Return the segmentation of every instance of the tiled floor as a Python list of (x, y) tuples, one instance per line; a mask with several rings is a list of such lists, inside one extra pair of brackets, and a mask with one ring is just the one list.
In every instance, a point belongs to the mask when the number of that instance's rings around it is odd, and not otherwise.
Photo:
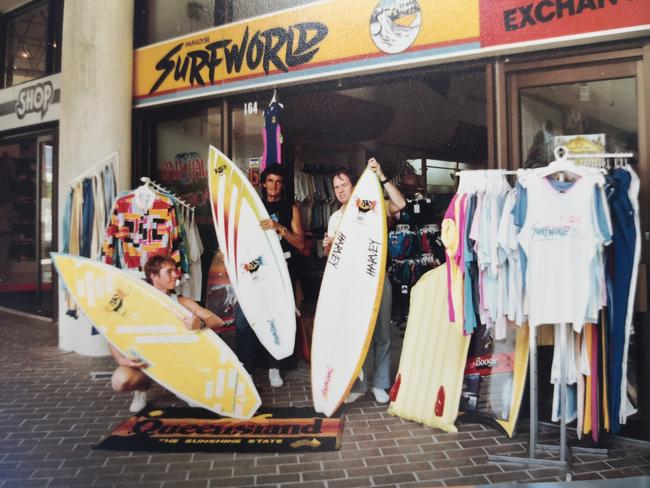
[[(354, 487), (377, 486), (442, 486), (521, 482), (560, 481), (564, 478), (558, 469), (545, 467), (535, 468), (512, 464), (490, 464), (487, 459), (488, 454), (525, 453), (526, 434), (509, 439), (490, 427), (478, 424), (459, 424), (459, 433), (449, 434), (388, 415), (385, 408), (366, 397), (345, 408), (345, 429), (341, 450), (334, 452), (292, 455), (256, 454), (166, 454), (93, 451), (93, 445), (128, 416), (129, 395), (114, 395), (106, 378), (93, 382), (89, 372), (111, 370), (111, 358), (90, 358), (63, 352), (57, 348), (57, 329), (55, 324), (18, 317), (0, 312), (1, 355), (0, 384), (0, 488), (19, 487), (93, 486), (208, 487), (246, 486)], [(607, 456), (588, 454), (574, 456), (573, 480), (596, 480), (650, 475), (650, 446), (617, 438)], [(269, 405), (309, 405), (308, 369), (303, 368), (286, 373), (284, 388), (272, 390), (262, 370), (256, 378), (263, 401)], [(164, 405), (178, 401), (160, 389), (154, 389), (154, 402)], [(556, 430), (545, 428), (541, 438), (556, 438)]]

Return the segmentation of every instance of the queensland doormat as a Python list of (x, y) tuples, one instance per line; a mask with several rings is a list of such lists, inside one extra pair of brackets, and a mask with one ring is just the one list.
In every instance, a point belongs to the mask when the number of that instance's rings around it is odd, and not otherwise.
[(339, 449), (343, 428), (343, 420), (339, 417), (325, 418), (310, 408), (261, 408), (252, 419), (244, 420), (221, 417), (202, 408), (178, 407), (163, 408), (147, 408), (117, 426), (111, 434), (94, 448), (109, 450), (169, 452), (266, 452), (329, 451)]

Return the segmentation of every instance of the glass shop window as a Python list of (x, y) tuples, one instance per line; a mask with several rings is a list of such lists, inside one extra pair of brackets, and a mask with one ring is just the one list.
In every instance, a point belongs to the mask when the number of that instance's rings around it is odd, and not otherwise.
[(186, 35), (213, 27), (278, 11), (311, 3), (317, 0), (250, 0), (246, 1), (222, 0), (135, 0), (135, 48), (180, 36)]
[[(259, 168), (264, 149), (263, 135), (264, 125), (264, 109), (268, 107), (271, 96), (266, 94), (253, 94), (232, 104), (232, 160), (246, 173), (254, 173)], [(251, 178), (254, 183), (256, 178)]]
[(195, 208), (195, 215), (198, 228), (205, 246), (207, 237), (213, 235), (212, 223), (207, 176), (207, 167), (209, 144), (221, 149), (222, 145), (221, 130), (221, 106), (212, 106), (189, 110), (177, 111), (171, 116), (157, 122), (154, 131), (155, 137), (156, 157), (151, 177), (157, 182), (171, 191)]
[(637, 151), (639, 134), (638, 126), (636, 78), (621, 78), (577, 83), (566, 83), (527, 88), (521, 89), (521, 157), (525, 167), (544, 166), (554, 159), (553, 149), (561, 145), (565, 146), (572, 152), (592, 153)]
[(2, 87), (10, 87), (60, 71), (60, 57), (62, 17), (61, 1), (41, 1), (31, 3), (8, 13), (1, 19), (0, 30), (3, 34), (0, 41), (4, 47)]

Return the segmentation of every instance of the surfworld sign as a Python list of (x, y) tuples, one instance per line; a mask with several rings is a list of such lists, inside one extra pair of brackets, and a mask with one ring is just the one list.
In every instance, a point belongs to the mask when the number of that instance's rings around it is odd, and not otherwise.
[(386, 1), (368, 0), (331, 0), (312, 3), (287, 10), (214, 28), (139, 49), (134, 52), (134, 104), (141, 106), (235, 91), (244, 91), (253, 87), (282, 84), (302, 79), (318, 78), (380, 66), (398, 61), (477, 48), (479, 35), (478, 4), (476, 0), (458, 0), (452, 3), (415, 0)]
[(642, 35), (650, 33), (650, 11), (645, 0), (456, 0), (452, 2), (415, 0), (324, 0), (271, 14), (225, 25), (144, 47), (134, 52), (134, 105), (144, 106), (212, 95), (245, 91), (266, 86), (278, 86), (295, 82), (410, 67), (434, 62), (494, 55), (518, 46), (521, 51), (531, 44), (565, 45), (577, 36), (599, 33)]

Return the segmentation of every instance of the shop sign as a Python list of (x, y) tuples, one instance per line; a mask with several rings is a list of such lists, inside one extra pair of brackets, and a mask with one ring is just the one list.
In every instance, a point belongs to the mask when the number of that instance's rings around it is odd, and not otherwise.
[(478, 47), (479, 30), (478, 17), (478, 4), (476, 0), (457, 0), (451, 4), (418, 0), (381, 1), (375, 0), (332, 0), (318, 2), (273, 14), (219, 27), (181, 38), (174, 39), (136, 50), (134, 60), (134, 94), (136, 106), (229, 91), (240, 90), (266, 82), (282, 82), (308, 76), (323, 76), (345, 69), (357, 72), (360, 68), (435, 54)]
[(60, 94), (60, 73), (51, 76), (5, 89), (0, 90), (0, 131), (13, 129), (36, 124), (58, 120), (59, 116)]
[(647, 0), (480, 0), (481, 43), (482, 47), (516, 43), (602, 31), (613, 29), (650, 24), (650, 9)]
[(191, 35), (162, 42), (136, 50), (134, 56), (134, 104), (141, 106), (298, 81), (382, 69), (391, 66), (407, 66), (432, 60), (483, 55), (496, 52), (493, 47), (508, 48), (534, 41), (566, 41), (570, 36), (622, 29), (639, 31), (650, 28), (650, 11), (645, 0), (456, 0), (452, 2), (414, 0), (324, 0), (260, 17), (214, 28)]

